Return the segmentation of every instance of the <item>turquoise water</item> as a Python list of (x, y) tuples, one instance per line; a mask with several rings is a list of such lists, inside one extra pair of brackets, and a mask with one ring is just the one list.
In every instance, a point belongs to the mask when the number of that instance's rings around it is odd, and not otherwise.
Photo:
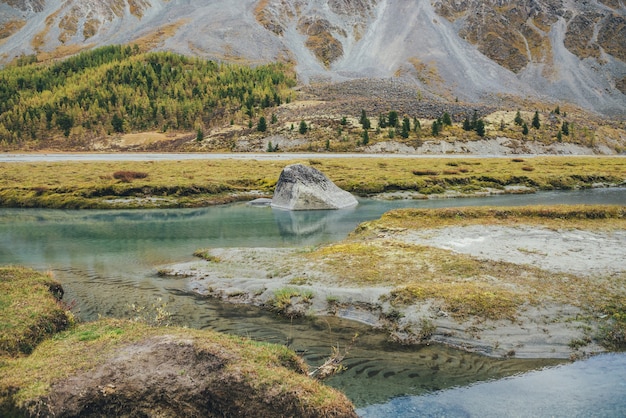
[[(199, 328), (207, 328), (287, 345), (301, 353), (311, 365), (320, 364), (329, 354), (332, 346), (346, 347), (354, 333), (361, 335), (346, 360), (347, 371), (328, 382), (346, 392), (365, 416), (414, 416), (415, 409), (432, 412), (429, 416), (480, 416), (480, 405), (467, 403), (459, 405), (443, 394), (465, 389), (479, 392), (487, 409), (489, 394), (498, 394), (497, 385), (474, 385), (484, 381), (510, 382), (504, 378), (555, 364), (553, 360), (496, 360), (461, 352), (436, 345), (406, 348), (388, 342), (384, 334), (357, 323), (330, 318), (287, 321), (250, 306), (235, 306), (189, 294), (182, 279), (160, 278), (156, 273), (161, 266), (190, 259), (195, 249), (209, 247), (302, 247), (342, 239), (361, 222), (374, 219), (390, 209), (404, 207), (442, 207), (476, 205), (514, 205), (572, 203), (605, 203), (626, 205), (626, 189), (598, 189), (581, 191), (498, 196), (485, 198), (403, 201), (362, 200), (357, 208), (339, 211), (289, 212), (242, 204), (196, 209), (155, 210), (87, 211), (0, 209), (0, 264), (14, 264), (52, 271), (64, 285), (67, 301), (75, 300), (78, 315), (87, 321), (101, 316), (133, 317), (132, 304), (150, 307), (155, 304), (166, 304), (174, 323)], [(530, 393), (528, 397), (546, 408), (541, 415), (558, 415), (557, 399), (534, 396)], [(502, 410), (504, 416), (515, 416), (520, 404), (513, 402)], [(618, 380), (617, 374), (626, 375), (622, 362), (616, 369), (604, 372)], [(518, 400), (518, 387), (511, 386), (505, 395)], [(576, 396), (576, 389), (584, 386), (566, 385), (568, 396)], [(616, 383), (611, 394), (624, 388)], [(617, 401), (617, 407), (624, 407), (626, 401)], [(565, 370), (582, 362), (556, 370)]]
[(626, 416), (626, 354), (607, 354), (571, 364), (528, 373), (513, 377), (446, 390), (422, 396), (399, 397), (388, 402), (363, 408), (358, 411), (359, 415), (366, 418), (375, 417), (394, 417), (398, 418), (421, 417), (517, 417), (521, 418), (550, 417), (584, 418), (591, 417), (613, 417), (618, 418)]

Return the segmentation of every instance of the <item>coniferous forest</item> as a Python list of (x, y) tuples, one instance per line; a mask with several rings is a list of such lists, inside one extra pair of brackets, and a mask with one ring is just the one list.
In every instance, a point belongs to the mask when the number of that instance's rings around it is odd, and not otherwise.
[(76, 140), (86, 136), (99, 137), (114, 133), (155, 130), (196, 130), (210, 124), (211, 120), (242, 110), (251, 117), (256, 109), (276, 106), (291, 99), (290, 88), (295, 85), (295, 78), (285, 65), (275, 64), (253, 67), (221, 63), (165, 52), (143, 53), (135, 46), (108, 46), (82, 53), (66, 60), (48, 64), (33, 63), (26, 59), (18, 60), (16, 65), (0, 70), (0, 144), (9, 147), (18, 146), (26, 141), (46, 141), (63, 137)]

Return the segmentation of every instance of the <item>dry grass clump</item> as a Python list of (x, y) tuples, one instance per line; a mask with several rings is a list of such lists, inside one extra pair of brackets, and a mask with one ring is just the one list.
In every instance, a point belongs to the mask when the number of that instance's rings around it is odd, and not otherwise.
[(626, 350), (626, 304), (622, 295), (614, 294), (608, 297), (606, 301), (598, 310), (601, 315), (607, 318), (607, 322), (600, 329), (600, 338), (604, 346), (610, 349), (622, 351)]
[(419, 169), (421, 170), (416, 169), (411, 171), (413, 172), (412, 173), (417, 176), (435, 176), (439, 174), (439, 172), (433, 170), (425, 169)]
[(457, 318), (479, 317), (494, 320), (505, 319), (514, 320), (520, 307), (525, 301), (521, 294), (502, 289), (493, 289), (493, 287), (483, 283), (459, 282), (461, 283), (432, 283), (428, 285), (413, 284), (393, 290), (390, 297), (391, 304), (400, 305), (414, 304), (419, 301), (425, 301), (431, 299), (436, 299), (444, 301), (441, 308)]
[(215, 255), (211, 254), (211, 249), (199, 249), (195, 251), (194, 250), (193, 256), (197, 257), (209, 262), (213, 262), (217, 263), (221, 261), (221, 259)]
[(148, 173), (142, 172), (133, 171), (125, 170), (117, 171), (113, 174), (113, 178), (127, 183), (131, 182), (136, 179), (143, 179), (148, 177)]

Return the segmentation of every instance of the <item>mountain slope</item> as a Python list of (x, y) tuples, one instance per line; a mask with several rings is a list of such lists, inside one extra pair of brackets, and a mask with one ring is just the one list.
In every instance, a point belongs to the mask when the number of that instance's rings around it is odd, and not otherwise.
[(566, 101), (612, 116), (626, 116), (626, 7), (621, 0), (595, 0), (584, 2), (569, 0), (522, 0), (513, 2), (501, 0), (323, 0), (313, 2), (298, 0), (254, 0), (197, 2), (189, 0), (70, 0), (66, 1), (22, 0), (1, 0), (0, 10), (0, 60), (6, 64), (22, 54), (36, 54), (42, 59), (76, 53), (80, 49), (115, 43), (137, 43), (144, 49), (167, 50), (221, 60), (257, 63), (279, 60), (295, 63), (301, 82), (336, 81), (364, 77), (388, 78), (396, 77), (411, 81), (425, 94), (476, 102), (508, 95), (537, 100)]

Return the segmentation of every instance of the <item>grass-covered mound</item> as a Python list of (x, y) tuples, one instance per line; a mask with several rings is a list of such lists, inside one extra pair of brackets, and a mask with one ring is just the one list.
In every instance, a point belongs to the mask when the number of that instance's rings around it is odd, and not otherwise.
[(304, 362), (284, 346), (254, 342), (205, 330), (150, 327), (141, 323), (116, 320), (103, 320), (80, 325), (45, 342), (27, 358), (5, 363), (0, 380), (0, 415), (37, 416), (120, 416), (205, 416), (209, 417), (236, 416), (274, 417), (287, 416), (354, 416), (352, 405), (342, 394), (308, 377)]
[(13, 356), (30, 353), (40, 341), (49, 336), (68, 327), (72, 321), (71, 316), (59, 302), (62, 292), (61, 285), (50, 276), (20, 267), (0, 267), (0, 356)]
[[(284, 346), (255, 342), (210, 331), (168, 327), (153, 327), (141, 322), (109, 319), (74, 326), (43, 341), (27, 356), (13, 357), (14, 348), (0, 352), (0, 417), (62, 416), (203, 416), (212, 417), (235, 416), (274, 417), (288, 416), (311, 417), (356, 417), (351, 403), (345, 396), (309, 377), (306, 366), (300, 357)], [(17, 268), (3, 268), (1, 273), (3, 289), (0, 316), (3, 325), (16, 315), (32, 318), (38, 328), (54, 332), (55, 317), (48, 313), (54, 310), (49, 304), (56, 304), (55, 297), (48, 291), (51, 281), (31, 271)], [(25, 332), (8, 333), (3, 330), (3, 345), (13, 347)], [(29, 310), (16, 311), (13, 306), (28, 306)], [(7, 293), (13, 303), (5, 303)]]

